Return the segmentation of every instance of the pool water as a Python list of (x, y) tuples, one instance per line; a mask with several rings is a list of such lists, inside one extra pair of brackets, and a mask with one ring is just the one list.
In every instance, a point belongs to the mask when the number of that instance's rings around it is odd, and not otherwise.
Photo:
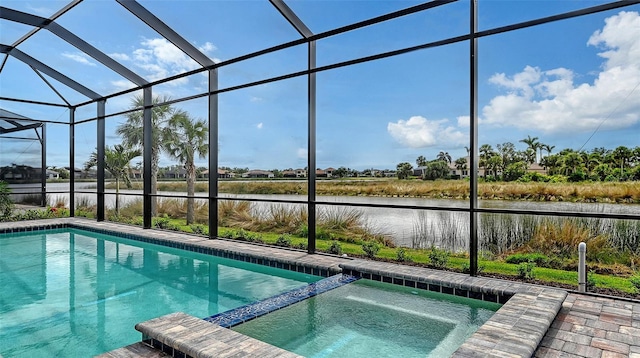
[(179, 250), (75, 229), (62, 229), (46, 231), (0, 235), (0, 344), (0, 357), (89, 357), (127, 345), (140, 340), (141, 334), (134, 329), (134, 324), (170, 313), (180, 311), (198, 317), (205, 317), (279, 294), (321, 279), (321, 277)]
[(367, 280), (359, 280), (234, 327), (233, 330), (282, 348), (310, 358), (339, 357), (449, 357), (461, 344), (499, 309), (501, 305), (487, 302)]

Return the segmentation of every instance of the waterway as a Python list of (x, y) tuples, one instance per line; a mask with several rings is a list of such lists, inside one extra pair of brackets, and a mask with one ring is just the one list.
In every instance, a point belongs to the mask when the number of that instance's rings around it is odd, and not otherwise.
[[(464, 212), (451, 212), (449, 208), (469, 208), (469, 202), (464, 200), (411, 198), (405, 197), (366, 197), (344, 196), (319, 196), (315, 199), (319, 202), (344, 203), (346, 205), (318, 205), (318, 211), (336, 211), (355, 210), (360, 211), (363, 222), (371, 231), (389, 236), (397, 245), (408, 246), (438, 244), (439, 237), (445, 232), (452, 233), (460, 237), (460, 249), (464, 248), (468, 239), (469, 214)], [(495, 208), (519, 210), (534, 210), (556, 212), (620, 213), (640, 215), (640, 204), (624, 204), (553, 202), (512, 201), (496, 200), (479, 200), (479, 206), (485, 208)], [(268, 209), (272, 205), (296, 205), (305, 206), (306, 195), (267, 195), (231, 194), (221, 193), (221, 197), (232, 199), (236, 198), (249, 199), (299, 201), (301, 204), (258, 202), (253, 202), (253, 208), (257, 211)], [(69, 183), (47, 183), (50, 202), (62, 201), (68, 204), (69, 194), (55, 192), (69, 190)], [(133, 200), (139, 200), (143, 191), (123, 189), (120, 198), (120, 206), (124, 205)], [(115, 190), (108, 189), (104, 200), (107, 207), (115, 207)], [(76, 200), (84, 200), (89, 203), (96, 203), (96, 194), (76, 193)], [(95, 183), (76, 183), (76, 190), (95, 192)], [(347, 204), (363, 204), (405, 206), (408, 208), (396, 207), (391, 208), (357, 207), (351, 206)], [(185, 192), (158, 192), (159, 195), (170, 196), (185, 196)], [(437, 207), (443, 210), (420, 210), (412, 207)], [(208, 193), (195, 193), (196, 196), (205, 198)]]

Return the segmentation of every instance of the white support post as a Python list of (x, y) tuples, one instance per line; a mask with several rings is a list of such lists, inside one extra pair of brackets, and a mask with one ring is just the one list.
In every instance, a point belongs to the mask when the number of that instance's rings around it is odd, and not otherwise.
[(578, 284), (579, 292), (586, 292), (586, 285), (587, 281), (586, 272), (586, 243), (582, 242), (578, 245), (579, 256), (578, 273)]

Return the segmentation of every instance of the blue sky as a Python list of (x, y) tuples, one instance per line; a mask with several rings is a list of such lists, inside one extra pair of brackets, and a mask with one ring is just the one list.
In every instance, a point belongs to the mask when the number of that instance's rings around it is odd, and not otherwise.
[[(640, 5), (479, 39), (479, 144), (515, 143), (519, 149), (526, 147), (518, 141), (530, 135), (556, 148), (633, 147), (640, 145)], [(442, 150), (455, 157), (465, 156), (468, 143), (469, 72), (467, 43), (459, 43), (318, 73), (317, 78), (317, 163), (319, 167), (392, 168), (404, 160), (413, 163), (420, 154), (432, 160)], [(307, 166), (307, 84), (305, 76), (220, 94), (220, 165), (267, 169)], [(222, 61), (299, 38), (298, 34), (267, 1), (143, 1), (139, 2), (215, 61)], [(61, 17), (57, 22), (149, 81), (196, 69), (198, 65), (114, 1), (86, 1)], [(468, 1), (460, 2), (318, 41), (318, 67), (458, 35), (468, 32)], [(109, 94), (135, 86), (47, 31), (40, 31), (19, 49), (101, 94)], [(412, 1), (340, 1), (299, 0), (286, 2), (315, 34), (417, 4)], [(306, 69), (306, 46), (298, 46), (220, 68), (220, 89)], [(483, 30), (603, 3), (591, 1), (479, 1), (479, 28)], [(0, 74), (0, 96), (61, 103), (60, 99), (29, 67), (11, 57)], [(47, 161), (49, 165), (68, 166), (68, 128), (63, 125), (48, 125)], [(67, 122), (69, 114), (65, 108), (48, 108), (0, 100), (1, 108), (32, 118)], [(205, 75), (199, 74), (154, 88), (154, 93), (179, 98), (203, 92), (207, 85)], [(16, 162), (36, 163), (37, 144), (3, 140), (0, 144), (0, 165)], [(95, 147), (95, 122), (76, 126), (76, 166), (81, 166)], [(4, 1), (2, 6), (47, 17), (65, 5), (66, 1)], [(10, 45), (30, 28), (0, 19), (0, 43)], [(206, 119), (207, 99), (198, 99), (174, 105), (189, 112), (195, 118)], [(122, 111), (130, 105), (132, 94), (108, 100), (107, 113)], [(64, 97), (74, 104), (88, 100), (45, 75)], [(121, 142), (114, 132), (124, 117), (107, 118), (107, 145)], [(96, 116), (95, 104), (77, 109), (76, 120)], [(173, 159), (164, 156), (161, 165), (173, 164)]]

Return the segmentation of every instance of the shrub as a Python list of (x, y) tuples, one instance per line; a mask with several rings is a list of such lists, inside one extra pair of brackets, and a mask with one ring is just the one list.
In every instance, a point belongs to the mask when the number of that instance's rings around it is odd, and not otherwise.
[(300, 243), (296, 245), (295, 244), (295, 248), (303, 250), (307, 250), (308, 246), (306, 243), (302, 243), (302, 242)]
[(591, 270), (587, 272), (587, 279), (586, 286), (586, 290), (589, 291), (593, 290), (596, 286), (596, 280), (594, 276), (595, 272), (592, 270)]
[(636, 275), (629, 278), (630, 283), (633, 285), (636, 290), (636, 292), (639, 292), (640, 294), (640, 275)]
[(296, 233), (299, 236), (304, 238), (308, 238), (308, 232), (309, 234), (308, 226), (305, 224), (301, 224), (298, 229)]
[(328, 253), (337, 255), (341, 255), (342, 253), (342, 248), (339, 242), (335, 240), (333, 241), (332, 241), (328, 249)]
[(156, 218), (152, 221), (154, 221), (153, 226), (162, 229), (169, 229), (170, 226), (172, 226), (170, 222), (170, 219), (166, 217), (159, 217), (161, 218)]
[(535, 278), (534, 269), (536, 265), (534, 262), (523, 262), (518, 265), (517, 268), (518, 273), (518, 277), (524, 280), (531, 280)]
[[(466, 274), (470, 274), (471, 273), (470, 264), (466, 262), (462, 264), (462, 272)], [(479, 265), (477, 269), (477, 273), (480, 273), (484, 271), (485, 267), (484, 265)]]
[(207, 231), (204, 225), (198, 224), (191, 224), (190, 227), (193, 233), (200, 235), (206, 235), (207, 233)]
[(0, 180), (0, 220), (8, 219), (11, 215), (13, 210), (14, 204), (10, 197), (11, 190), (6, 182)]
[(375, 242), (368, 241), (362, 244), (362, 248), (368, 258), (374, 258), (380, 249), (380, 245), (379, 244)]
[(513, 264), (519, 264), (525, 262), (533, 262), (540, 266), (545, 266), (549, 262), (549, 258), (547, 256), (540, 253), (516, 253), (518, 254), (509, 255), (505, 260), (505, 262)]
[(291, 247), (292, 245), (292, 241), (290, 236), (288, 235), (280, 235), (277, 239), (275, 243), (276, 246), (287, 247)]
[(413, 261), (411, 259), (406, 252), (405, 248), (401, 247), (396, 250), (396, 260), (399, 262), (409, 262)]
[(447, 266), (449, 259), (450, 253), (445, 250), (440, 249), (433, 247), (428, 255), (428, 256), (430, 260), (431, 264), (437, 268), (444, 268)]

